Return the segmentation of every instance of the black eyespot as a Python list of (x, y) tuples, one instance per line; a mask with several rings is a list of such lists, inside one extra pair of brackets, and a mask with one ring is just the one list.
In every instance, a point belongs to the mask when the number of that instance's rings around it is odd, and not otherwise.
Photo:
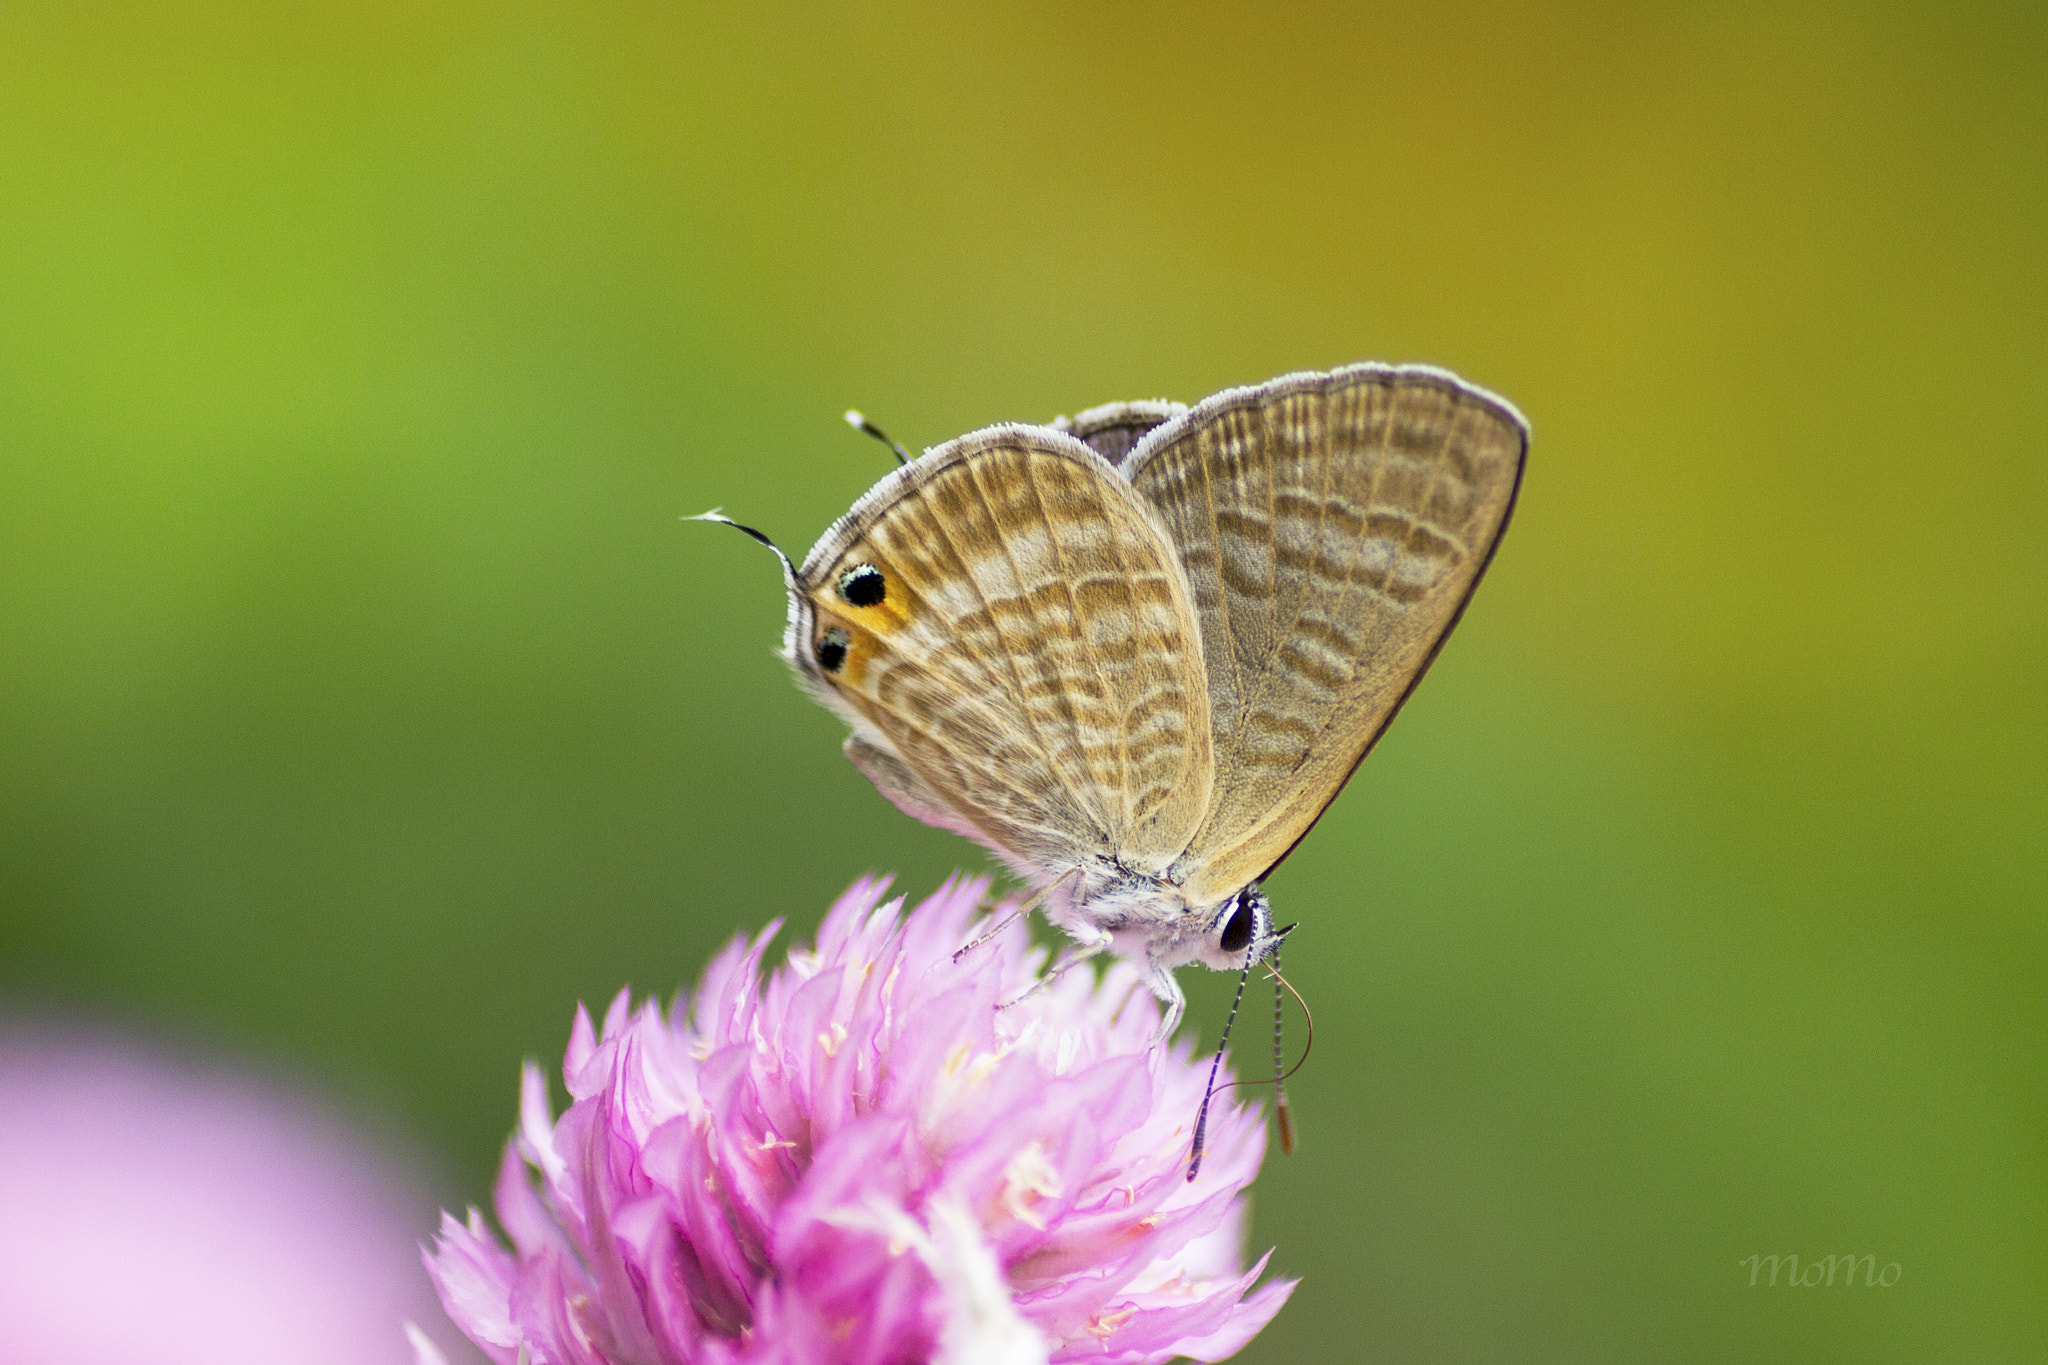
[(828, 673), (837, 673), (844, 664), (850, 647), (850, 638), (844, 629), (836, 626), (828, 629), (818, 641), (815, 648), (815, 656), (820, 667)]
[(839, 580), (838, 591), (842, 598), (853, 605), (863, 607), (874, 606), (883, 601), (886, 594), (886, 583), (883, 573), (873, 565), (862, 563), (847, 571)]
[(1250, 945), (1255, 928), (1255, 914), (1250, 897), (1241, 895), (1235, 909), (1223, 929), (1220, 939), (1220, 947), (1227, 953), (1240, 953)]

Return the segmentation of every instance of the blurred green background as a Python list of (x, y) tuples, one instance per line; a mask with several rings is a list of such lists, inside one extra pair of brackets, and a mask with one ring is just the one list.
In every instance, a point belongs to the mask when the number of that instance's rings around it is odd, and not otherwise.
[[(765, 554), (679, 517), (719, 504), (800, 551), (890, 463), (837, 416), (857, 404), (909, 445), (1127, 397), (1178, 396), (1361, 358), (1435, 361), (1511, 397), (1537, 433), (1518, 520), (1465, 625), (1383, 746), (1272, 887), (1320, 1032), (1295, 1094), (1305, 1150), (1262, 1175), (1253, 1239), (1304, 1285), (1246, 1361), (2036, 1361), (2048, 1353), (2048, 20), (2039, 6), (1317, 7), (420, 5), (204, 8), (9, 5), (0, 15), (0, 993), (212, 1039), (297, 1068), (439, 1156), (444, 1200), (482, 1199), (527, 1053), (558, 1060), (575, 1000), (680, 986), (733, 930), (787, 914), (802, 931), (857, 873), (883, 868), (920, 894), (979, 851), (898, 815), (838, 755), (839, 723), (796, 693), (775, 658), (783, 594)], [(1892, 1288), (1751, 1289), (1743, 1257), (1868, 1253), (1902, 1268)], [(1213, 1038), (1229, 983), (1202, 980), (1190, 1026)]]

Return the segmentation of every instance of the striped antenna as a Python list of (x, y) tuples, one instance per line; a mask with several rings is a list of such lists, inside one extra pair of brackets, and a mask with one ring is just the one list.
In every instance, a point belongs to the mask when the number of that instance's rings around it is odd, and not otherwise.
[(1197, 1177), (1203, 1158), (1206, 1134), (1206, 1124), (1211, 1102), (1216, 1090), (1215, 1083), (1230, 1033), (1241, 1004), (1252, 965), (1251, 949), (1247, 949), (1247, 964), (1242, 973), (1210, 1071), (1204, 1097), (1199, 1110), (1191, 1147), (1189, 1167), (1186, 1179), (1191, 1182)]
[(890, 438), (878, 427), (857, 410), (849, 409), (844, 415), (846, 421), (856, 429), (888, 446), (895, 453), (900, 465), (907, 465), (912, 462), (912, 457), (901, 445)]

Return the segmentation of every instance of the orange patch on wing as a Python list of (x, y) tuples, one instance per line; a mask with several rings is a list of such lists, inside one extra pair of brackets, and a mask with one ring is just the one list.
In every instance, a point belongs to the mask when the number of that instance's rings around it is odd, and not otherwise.
[[(864, 542), (848, 553), (835, 568), (824, 593), (831, 598), (830, 609), (850, 622), (857, 622), (878, 637), (886, 638), (897, 633), (908, 624), (916, 610), (915, 596), (894, 564), (873, 553), (871, 546)], [(849, 600), (839, 592), (838, 586), (848, 575), (863, 567), (870, 568), (881, 575), (885, 593), (879, 602), (863, 606)]]

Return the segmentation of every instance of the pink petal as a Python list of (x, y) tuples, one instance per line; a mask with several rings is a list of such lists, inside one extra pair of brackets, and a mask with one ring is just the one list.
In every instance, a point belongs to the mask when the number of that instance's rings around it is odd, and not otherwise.
[(505, 1252), (477, 1224), (451, 1224), (429, 1261), (464, 1330), (497, 1356), (523, 1341), (537, 1365), (893, 1365), (912, 1360), (1030, 1365), (1042, 1360), (1218, 1359), (1245, 1344), (1286, 1300), (1291, 1282), (1248, 1293), (1265, 1264), (1240, 1272), (1243, 1192), (1264, 1156), (1263, 1119), (1255, 1106), (1224, 1101), (1212, 1113), (1210, 1157), (1198, 1182), (1184, 1180), (1187, 1131), (1206, 1079), (1207, 1060), (1149, 1043), (1158, 1013), (1129, 967), (1072, 976), (1004, 1011), (1044, 960), (1020, 924), (958, 964), (951, 957), (983, 918), (984, 882), (956, 880), (908, 912), (878, 881), (859, 882), (831, 907), (814, 942), (763, 977), (762, 961), (776, 928), (722, 949), (683, 1008), (613, 999), (600, 1032), (579, 1009), (563, 1066), (573, 1105), (555, 1121), (537, 1068), (522, 1080), (521, 1129), (500, 1170), (496, 1204), (517, 1251)]

